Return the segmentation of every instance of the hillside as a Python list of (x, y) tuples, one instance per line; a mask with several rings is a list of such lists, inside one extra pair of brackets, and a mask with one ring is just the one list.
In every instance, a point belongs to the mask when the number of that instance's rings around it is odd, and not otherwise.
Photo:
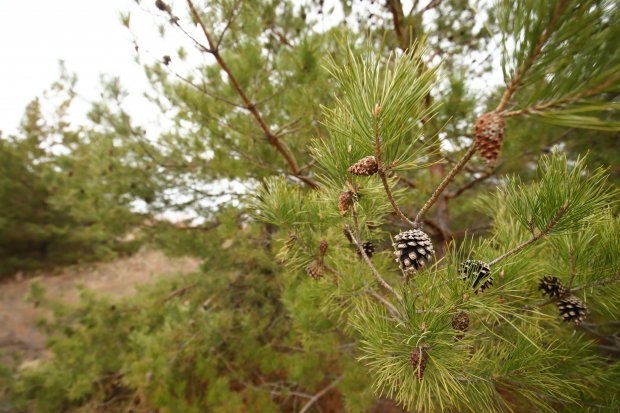
[(46, 356), (45, 347), (46, 337), (36, 325), (40, 318), (48, 316), (49, 312), (26, 300), (32, 283), (37, 283), (44, 288), (49, 298), (72, 303), (77, 301), (81, 287), (115, 298), (135, 293), (140, 286), (154, 281), (159, 278), (177, 274), (188, 274), (198, 269), (198, 261), (187, 258), (167, 258), (162, 252), (151, 250), (142, 250), (133, 256), (120, 258), (114, 261), (67, 268), (53, 273), (40, 273), (33, 277), (25, 277), (19, 274), (0, 283), (0, 326), (0, 353), (3, 362), (12, 363), (13, 357), (18, 355), (24, 366)]

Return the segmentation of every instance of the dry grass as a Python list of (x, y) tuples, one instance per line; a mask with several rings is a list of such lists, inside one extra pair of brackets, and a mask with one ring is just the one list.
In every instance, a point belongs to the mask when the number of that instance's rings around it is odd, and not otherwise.
[(151, 282), (161, 277), (190, 273), (198, 269), (199, 262), (190, 258), (168, 258), (162, 252), (150, 250), (142, 250), (132, 256), (118, 259), (114, 261), (70, 267), (56, 273), (42, 273), (33, 278), (24, 279), (21, 275), (0, 282), (0, 352), (3, 356), (4, 361), (9, 361), (17, 352), (26, 360), (38, 359), (45, 354), (46, 337), (36, 326), (36, 321), (46, 315), (46, 311), (25, 300), (31, 283), (37, 282), (45, 289), (47, 297), (73, 303), (77, 301), (80, 287), (113, 297), (120, 297), (135, 293), (137, 287)]

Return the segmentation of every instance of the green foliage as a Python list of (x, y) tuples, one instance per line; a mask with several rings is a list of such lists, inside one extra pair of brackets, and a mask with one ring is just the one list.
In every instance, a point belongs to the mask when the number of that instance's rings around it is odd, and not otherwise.
[[(155, 221), (147, 235), (173, 254), (191, 254), (205, 260), (201, 271), (186, 278), (171, 277), (129, 299), (114, 303), (85, 293), (77, 308), (54, 306), (56, 318), (47, 326), (53, 358), (39, 367), (17, 373), (6, 391), (17, 411), (172, 411), (259, 412), (378, 411), (387, 397), (409, 411), (617, 411), (620, 370), (605, 348), (605, 339), (613, 335), (620, 296), (618, 272), (620, 237), (614, 182), (607, 183), (604, 168), (614, 154), (576, 155), (593, 136), (602, 149), (613, 144), (591, 131), (616, 131), (615, 102), (617, 55), (613, 50), (615, 5), (610, 2), (501, 2), (493, 9), (484, 2), (445, 1), (416, 4), (407, 15), (399, 1), (360, 5), (374, 16), (372, 29), (346, 21), (326, 29), (322, 1), (300, 6), (291, 1), (262, 0), (255, 2), (215, 1), (153, 9), (163, 36), (170, 29), (188, 33), (188, 43), (178, 49), (183, 62), (163, 66), (157, 58), (144, 66), (154, 89), (148, 94), (169, 121), (155, 136), (138, 127), (120, 107), (124, 93), (117, 78), (110, 80), (89, 115), (96, 128), (84, 127), (71, 136), (77, 143), (50, 176), (80, 164), (85, 173), (74, 181), (89, 188), (76, 211), (71, 209), (77, 185), (53, 201), (81, 219), (102, 213), (106, 222), (123, 228), (125, 207), (141, 198), (151, 214), (175, 212), (198, 218), (183, 229)], [(499, 167), (490, 170), (471, 152), (471, 131), (477, 113), (496, 110), (508, 119)], [(413, 224), (428, 233), (438, 254), (418, 272), (403, 274), (394, 262), (393, 236)], [(503, 36), (506, 88), (472, 90), (478, 67), (470, 61), (494, 36)], [(541, 296), (537, 283), (545, 275), (557, 276), (591, 311), (580, 327), (561, 321), (556, 299)], [(488, 262), (494, 283), (488, 290), (475, 292), (475, 279), (462, 279), (461, 264), (468, 259)], [(365, 156), (376, 156), (378, 174), (354, 177), (346, 169)], [(424, 373), (412, 364), (414, 350), (427, 356)], [(115, 158), (109, 181), (91, 182)], [(466, 328), (456, 329), (453, 317), (464, 312), (470, 320)], [(490, 17), (482, 28), (471, 18), (475, 12)], [(339, 209), (341, 194), (351, 194), (351, 205)], [(365, 254), (362, 242), (373, 241), (374, 255)], [(344, 11), (353, 17), (360, 9), (345, 3)], [(587, 61), (592, 63), (592, 77), (587, 77)]]
[(85, 128), (70, 128), (65, 118), (73, 96), (72, 86), (66, 78), (53, 86), (55, 91), (65, 99), (58, 105), (56, 119), (47, 120), (43, 115), (40, 100), (35, 100), (28, 106), (19, 135), (0, 139), (0, 196), (3, 201), (0, 206), (0, 277), (22, 270), (27, 271), (48, 267), (111, 258), (117, 254), (134, 251), (140, 242), (124, 242), (121, 237), (142, 218), (131, 211), (132, 189), (122, 178), (133, 174), (136, 169), (115, 152), (122, 150), (115, 146), (115, 135)]
[(584, 159), (577, 158), (573, 165), (569, 166), (565, 155), (559, 154), (554, 156), (541, 158), (539, 169), (542, 173), (536, 185), (522, 185), (518, 179), (509, 181), (504, 191), (506, 203), (523, 225), (531, 231), (535, 229), (541, 232), (552, 226), (550, 233), (555, 234), (582, 228), (584, 220), (609, 206), (616, 197), (618, 192), (610, 190), (605, 183), (606, 178), (604, 170), (599, 169), (590, 174), (586, 173)]
[[(335, 142), (333, 147), (315, 149), (314, 157), (324, 164), (325, 171), (341, 170), (343, 174), (347, 167), (360, 158), (374, 153), (376, 134), (380, 135), (382, 146), (382, 161), (389, 165), (395, 164), (395, 169), (408, 169), (414, 166), (422, 168), (417, 159), (424, 148), (422, 141), (421, 120), (428, 118), (434, 107), (425, 108), (423, 101), (434, 85), (436, 70), (427, 70), (421, 61), (421, 57), (425, 51), (422, 47), (412, 47), (410, 51), (399, 57), (389, 56), (387, 60), (380, 59), (379, 54), (365, 54), (358, 58), (349, 48), (346, 61), (338, 66), (332, 61), (329, 69), (332, 75), (340, 84), (344, 96), (337, 101), (335, 110), (325, 109), (326, 126)], [(338, 155), (348, 153), (350, 158), (343, 164), (331, 164)], [(404, 141), (411, 141), (409, 145), (401, 147)]]
[(620, 9), (614, 1), (597, 0), (583, 1), (569, 0), (551, 2), (525, 1), (517, 3), (506, 1), (498, 3), (499, 24), (503, 32), (503, 61), (504, 77), (507, 83), (514, 72), (522, 75), (514, 79), (523, 87), (523, 94), (519, 93), (519, 108), (529, 107), (540, 120), (567, 127), (584, 128), (600, 130), (618, 130), (618, 122), (605, 118), (604, 113), (614, 108), (616, 104), (604, 94), (615, 90), (620, 79), (620, 54), (613, 42), (620, 34), (620, 29), (613, 22), (620, 18)]
[[(291, 327), (285, 308), (276, 298), (282, 281), (273, 275), (278, 269), (254, 233), (247, 233), (245, 240), (239, 239), (230, 254), (240, 250), (248, 252), (234, 261), (217, 249), (209, 257), (209, 270), (185, 277), (166, 280), (144, 290), (135, 297), (114, 303), (84, 291), (79, 307), (71, 308), (40, 300), (55, 310), (55, 319), (45, 326), (51, 336), (49, 347), (55, 357), (42, 367), (20, 373), (17, 384), (11, 387), (11, 398), (18, 411), (49, 412), (79, 407), (82, 411), (97, 411), (104, 408), (118, 411), (138, 404), (143, 410), (178, 411), (232, 411), (275, 412), (288, 405), (293, 394), (312, 391), (340, 372), (343, 363), (354, 364), (353, 357), (334, 358), (332, 347), (338, 340), (328, 341), (315, 339), (309, 347), (303, 342), (304, 332), (318, 327)], [(365, 391), (362, 370), (356, 376), (350, 376), (348, 395)], [(222, 243), (226, 238), (226, 228), (218, 227), (210, 236)]]
[[(554, 411), (557, 404), (578, 404), (585, 394), (592, 396), (607, 385), (605, 380), (593, 383), (583, 381), (584, 376), (605, 370), (605, 361), (597, 356), (584, 336), (579, 348), (566, 339), (566, 329), (558, 329), (557, 316), (536, 310), (536, 274), (543, 274), (534, 264), (540, 251), (553, 249), (553, 244), (521, 252), (523, 248), (545, 235), (595, 237), (586, 233), (596, 231), (608, 244), (599, 251), (610, 260), (598, 258), (599, 253), (578, 255), (572, 252), (569, 262), (583, 261), (570, 271), (578, 271), (584, 285), (598, 285), (600, 277), (587, 278), (586, 273), (604, 274), (601, 278), (613, 285), (617, 280), (618, 258), (612, 251), (618, 241), (608, 239), (609, 207), (616, 195), (606, 186), (604, 170), (587, 173), (582, 157), (570, 163), (563, 154), (554, 154), (541, 160), (536, 181), (526, 184), (511, 179), (490, 203), (496, 216), (502, 204), (504, 213), (496, 218), (496, 230), (491, 235), (497, 246), (483, 242), (469, 254), (490, 261), (510, 249), (512, 256), (492, 272), (499, 286), (483, 294), (473, 294), (471, 284), (458, 279), (459, 264), (464, 258), (462, 252), (451, 250), (439, 264), (417, 274), (413, 286), (403, 285), (396, 296), (398, 313), (384, 299), (372, 300), (382, 293), (364, 287), (373, 285), (373, 272), (357, 267), (354, 271), (343, 255), (336, 253), (338, 261), (326, 259), (337, 279), (330, 292), (323, 283), (315, 288), (318, 295), (331, 294), (330, 311), (340, 315), (341, 324), (352, 326), (362, 354), (359, 360), (368, 367), (377, 392), (418, 411), (453, 409), (461, 411), (496, 411), (510, 408), (511, 389), (519, 387), (519, 404), (544, 411)], [(360, 79), (344, 96), (354, 96), (326, 114), (330, 139), (316, 143), (315, 156), (331, 179), (318, 178), (326, 184), (320, 191), (307, 195), (281, 181), (270, 181), (259, 195), (260, 217), (284, 229), (303, 228), (297, 238), (307, 238), (326, 224), (325, 215), (312, 219), (312, 211), (334, 198), (334, 190), (350, 179), (345, 172), (352, 159), (342, 158), (356, 138), (356, 147), (366, 146), (357, 156), (378, 153), (376, 147), (387, 141), (373, 140), (373, 126), (368, 96), (373, 94), (372, 82)], [(361, 196), (348, 217), (333, 220), (349, 221), (357, 240), (364, 239), (369, 230), (367, 224), (369, 217), (380, 222), (387, 211), (369, 211), (363, 207)], [(459, 311), (466, 311), (472, 322), (465, 337), (457, 340), (450, 319)], [(424, 347), (428, 355), (428, 366), (421, 380), (411, 364), (412, 350)], [(279, 253), (293, 270), (301, 271), (304, 263), (288, 244)], [(381, 125), (385, 131), (404, 120), (382, 112)], [(399, 65), (390, 66), (405, 73), (415, 73), (416, 61)], [(375, 263), (378, 273), (392, 272), (388, 266), (379, 261)], [(347, 110), (358, 113), (359, 119), (347, 123)], [(404, 135), (396, 135), (386, 145), (402, 143)], [(594, 261), (602, 262), (591, 271), (579, 271)], [(350, 70), (348, 77), (358, 78), (363, 71)], [(595, 243), (586, 241), (583, 248), (596, 248)], [(303, 296), (315, 296), (305, 287)], [(303, 320), (301, 309), (293, 313)], [(557, 330), (555, 338), (549, 330), (550, 326)], [(365, 183), (377, 178), (359, 178)], [(356, 295), (347, 294), (352, 290), (359, 291)], [(573, 292), (585, 289), (580, 285)], [(355, 67), (350, 61), (346, 67)]]

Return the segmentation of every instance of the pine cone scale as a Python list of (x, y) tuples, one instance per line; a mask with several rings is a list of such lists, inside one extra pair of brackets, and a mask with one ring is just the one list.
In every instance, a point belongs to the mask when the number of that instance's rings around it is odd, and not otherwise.
[(395, 249), (394, 254), (401, 270), (407, 273), (415, 271), (425, 266), (434, 252), (432, 244), (428, 235), (422, 231), (417, 229), (402, 232), (395, 236), (393, 246)]

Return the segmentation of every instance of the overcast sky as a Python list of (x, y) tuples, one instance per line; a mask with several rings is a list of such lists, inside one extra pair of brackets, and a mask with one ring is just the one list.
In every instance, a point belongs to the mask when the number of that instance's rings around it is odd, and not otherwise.
[[(169, 31), (166, 40), (162, 40), (157, 33), (156, 24), (165, 21), (165, 16), (154, 7), (154, 0), (143, 0), (140, 7), (132, 0), (0, 0), (0, 129), (5, 135), (15, 133), (27, 104), (52, 84), (59, 76), (59, 60), (64, 60), (67, 70), (78, 75), (78, 97), (71, 111), (79, 118), (89, 107), (88, 102), (98, 99), (100, 87), (100, 74), (119, 75), (124, 87), (130, 89), (134, 96), (127, 109), (140, 124), (149, 123), (153, 116), (138, 97), (148, 86), (141, 67), (134, 60), (133, 36), (120, 24), (119, 13), (131, 11), (131, 28), (138, 35), (143, 63), (158, 60), (165, 54), (173, 55), (179, 44), (192, 47), (179, 32)], [(330, 25), (328, 15), (316, 28), (324, 28)], [(180, 13), (183, 2), (174, 7), (175, 2), (170, 0), (174, 10)], [(336, 0), (328, 0), (325, 2), (327, 10)]]
[[(144, 84), (142, 69), (135, 63), (131, 35), (119, 22), (118, 11), (135, 8), (133, 0), (22, 0), (18, 1), (0, 0), (0, 129), (7, 134), (15, 131), (27, 104), (59, 77), (59, 59), (64, 60), (68, 70), (78, 75), (78, 92), (84, 108), (84, 99), (97, 99), (100, 72), (124, 76), (123, 84)], [(152, 24), (148, 16), (143, 15), (142, 24)], [(137, 19), (140, 13), (133, 13)]]
[[(68, 71), (78, 74), (78, 98), (73, 107), (73, 112), (84, 113), (89, 106), (87, 102), (98, 99), (100, 86), (99, 78), (102, 73), (121, 76), (122, 85), (138, 96), (147, 86), (142, 69), (134, 60), (133, 36), (120, 23), (119, 12), (131, 11), (131, 28), (139, 37), (142, 59), (160, 59), (165, 54), (173, 54), (179, 44), (189, 45), (181, 34), (170, 30), (165, 41), (158, 36), (156, 26), (165, 16), (154, 7), (154, 0), (143, 0), (140, 7), (132, 0), (0, 0), (0, 129), (5, 135), (15, 133), (27, 104), (34, 98), (41, 95), (59, 75), (59, 60), (63, 60)], [(148, 114), (134, 101), (134, 108), (129, 108), (131, 114), (143, 123), (149, 120)], [(176, 12), (181, 6), (174, 7), (174, 1), (168, 1)], [(335, 1), (327, 0), (326, 5)]]

